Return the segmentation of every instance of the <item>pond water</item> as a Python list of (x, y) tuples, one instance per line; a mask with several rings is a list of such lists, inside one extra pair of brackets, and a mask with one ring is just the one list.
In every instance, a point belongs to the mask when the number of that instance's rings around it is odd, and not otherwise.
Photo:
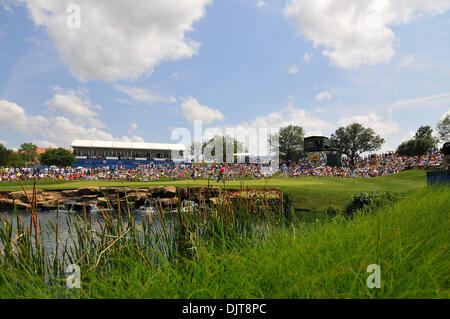
[[(49, 253), (54, 253), (56, 249), (56, 235), (55, 226), (58, 222), (59, 249), (60, 253), (64, 248), (66, 241), (69, 246), (73, 245), (72, 239), (76, 239), (76, 237), (73, 215), (77, 215), (84, 220), (84, 210), (79, 210), (80, 206), (77, 202), (68, 202), (58, 210), (52, 210), (38, 213), (38, 218), (41, 231), (39, 235), (41, 239), (44, 236), (44, 244), (45, 250)], [(136, 228), (142, 229), (142, 222), (145, 217), (157, 217), (152, 219), (154, 228), (161, 226), (155, 207), (148, 202), (138, 209), (134, 210), (132, 214)], [(94, 204), (86, 204), (86, 218), (87, 224), (90, 224), (94, 230), (99, 231), (104, 226), (105, 222), (99, 209)], [(19, 216), (26, 227), (30, 227), (31, 215), (30, 211), (19, 210), (15, 212), (10, 211), (0, 213), (0, 219), (4, 220), (8, 219), (13, 226), (13, 230), (17, 230), (17, 217)], [(176, 209), (171, 211), (165, 211), (166, 224), (175, 220)], [(128, 221), (127, 213), (122, 212), (122, 219), (125, 225)], [(193, 202), (191, 205), (195, 205)]]

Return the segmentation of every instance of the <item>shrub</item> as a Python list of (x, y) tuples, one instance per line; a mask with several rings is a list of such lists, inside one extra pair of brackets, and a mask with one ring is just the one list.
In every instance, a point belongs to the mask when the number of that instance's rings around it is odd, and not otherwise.
[(393, 204), (397, 199), (393, 194), (389, 192), (377, 193), (370, 193), (358, 192), (360, 193), (353, 194), (344, 206), (344, 213), (349, 215), (353, 214), (358, 211), (372, 211), (377, 208), (387, 205)]

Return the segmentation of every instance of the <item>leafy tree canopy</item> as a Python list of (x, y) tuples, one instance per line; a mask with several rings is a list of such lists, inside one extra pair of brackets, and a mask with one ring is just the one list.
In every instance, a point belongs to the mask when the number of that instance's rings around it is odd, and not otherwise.
[(17, 168), (21, 168), (26, 166), (26, 162), (22, 159), (22, 157), (19, 153), (13, 152), (11, 152), (8, 162), (6, 166)]
[(37, 146), (32, 143), (22, 143), (19, 149), (19, 153), (20, 153), (23, 160), (24, 161), (28, 164), (34, 164), (36, 163), (38, 159)]
[(339, 150), (341, 153), (347, 155), (350, 159), (352, 167), (353, 166), (357, 158), (361, 153), (379, 150), (384, 143), (386, 141), (378, 135), (370, 128), (366, 128), (358, 123), (354, 123), (345, 127), (341, 127), (335, 131), (335, 133), (331, 135), (330, 142), (330, 146)]
[(447, 114), (446, 117), (437, 123), (437, 131), (439, 135), (439, 138), (444, 142), (449, 142), (450, 140), (450, 114)]
[(303, 128), (299, 126), (289, 125), (290, 126), (280, 128), (279, 133), (275, 135), (270, 137), (269, 141), (272, 145), (272, 149), (274, 152), (276, 147), (274, 142), (275, 138), (279, 138), (279, 153), (280, 159), (285, 160), (296, 161), (301, 158), (303, 153), (304, 139), (304, 132)]
[(76, 162), (76, 156), (74, 155), (70, 152), (62, 148), (57, 148), (59, 149), (50, 149), (45, 152), (40, 156), (40, 160), (41, 164), (50, 166), (52, 165), (65, 167), (74, 165)]
[(433, 142), (435, 146), (439, 141), (439, 139), (432, 136), (433, 131), (431, 127), (429, 126), (421, 126), (417, 131), (415, 134), (415, 139), (427, 139)]
[(24, 167), (26, 164), (22, 159), (20, 155), (12, 150), (8, 149), (0, 143), (0, 167), (13, 167), (17, 168)]
[(402, 143), (398, 147), (396, 152), (401, 156), (419, 156), (424, 155), (427, 151), (427, 150), (431, 148), (435, 145), (432, 140), (428, 139), (418, 138), (420, 139), (412, 139)]
[(414, 138), (405, 142), (401, 143), (398, 147), (396, 151), (400, 156), (421, 156), (425, 154), (431, 148), (435, 147), (439, 141), (439, 139), (432, 136), (433, 131), (430, 126), (421, 126), (415, 134)]
[(11, 150), (7, 149), (4, 145), (0, 144), (0, 166), (6, 166), (8, 163), (10, 156), (12, 152)]

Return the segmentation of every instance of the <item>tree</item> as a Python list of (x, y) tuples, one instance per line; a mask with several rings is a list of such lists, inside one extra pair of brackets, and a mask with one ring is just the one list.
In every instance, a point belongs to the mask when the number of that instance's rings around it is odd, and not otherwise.
[(425, 139), (429, 140), (435, 144), (431, 147), (434, 147), (439, 141), (439, 139), (432, 136), (433, 131), (430, 126), (421, 126), (417, 131), (415, 134), (415, 139)]
[(278, 137), (279, 141), (278, 143), (279, 147), (279, 153), (280, 159), (284, 160), (297, 161), (301, 157), (303, 153), (304, 139), (304, 131), (302, 127), (290, 125), (282, 128), (281, 127), (279, 133), (269, 138), (269, 142), (273, 148), (274, 146), (274, 139)]
[(439, 134), (440, 139), (445, 142), (450, 141), (450, 113), (446, 115), (446, 117), (437, 123), (437, 127), (436, 128)]
[(6, 166), (17, 168), (25, 167), (26, 165), (25, 161), (24, 161), (19, 153), (12, 151), (10, 154), (7, 165)]
[(341, 153), (346, 155), (350, 158), (351, 166), (354, 166), (356, 158), (362, 153), (379, 150), (384, 143), (385, 140), (378, 135), (370, 128), (366, 128), (358, 123), (354, 123), (345, 127), (341, 127), (335, 131), (335, 133), (331, 135), (330, 142), (330, 146), (340, 151)]
[(18, 168), (23, 167), (27, 164), (23, 161), (20, 155), (12, 150), (8, 149), (1, 144), (0, 145), (0, 167), (5, 166)]
[(427, 151), (428, 149), (433, 148), (435, 144), (434, 143), (431, 139), (424, 139), (422, 138), (416, 139), (415, 138), (404, 142), (398, 146), (396, 153), (400, 155), (401, 156), (419, 156), (424, 155)]
[(37, 146), (31, 143), (22, 143), (19, 149), (19, 153), (20, 153), (23, 160), (29, 165), (31, 164), (31, 165), (36, 163), (38, 158), (37, 150)]
[(71, 166), (75, 164), (77, 160), (75, 155), (68, 151), (62, 148), (57, 148), (59, 149), (50, 149), (45, 152), (40, 156), (40, 160), (41, 164), (50, 166), (52, 165), (65, 167), (67, 166)]
[[(202, 149), (203, 154), (205, 155), (205, 151), (206, 148), (212, 147), (210, 154), (211, 155), (214, 157), (216, 156), (216, 150), (215, 143), (222, 143), (222, 159), (223, 163), (227, 163), (226, 162), (227, 145), (234, 145), (232, 153), (235, 154), (239, 152), (237, 151), (244, 150), (244, 147), (242, 143), (233, 138), (229, 136), (221, 136), (217, 135), (212, 138), (208, 141), (203, 144)], [(207, 153), (209, 153), (209, 151), (206, 152)], [(222, 139), (221, 141), (219, 140)], [(233, 158), (234, 160), (234, 155)]]
[(4, 146), (1, 143), (0, 145), (0, 167), (5, 166), (7, 166), (10, 157), (12, 153), (12, 151), (8, 149)]
[(429, 149), (435, 147), (439, 140), (432, 136), (433, 131), (430, 126), (421, 126), (415, 134), (414, 138), (405, 142), (401, 143), (398, 147), (396, 151), (400, 156), (421, 156), (425, 154)]

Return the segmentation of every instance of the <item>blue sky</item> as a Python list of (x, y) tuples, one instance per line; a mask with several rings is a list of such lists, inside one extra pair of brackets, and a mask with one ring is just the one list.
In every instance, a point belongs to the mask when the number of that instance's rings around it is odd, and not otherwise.
[[(68, 146), (73, 139), (113, 139), (130, 141), (171, 142), (171, 128), (184, 127), (192, 130), (193, 119), (203, 120), (207, 127), (279, 127), (289, 124), (302, 125), (308, 134), (323, 134), (328, 136), (340, 126), (358, 122), (371, 127), (387, 140), (382, 150), (392, 150), (421, 125), (435, 125), (450, 109), (450, 1), (434, 0), (425, 2), (416, 0), (343, 0), (337, 1), (289, 0), (176, 0), (137, 0), (130, 2), (120, 0), (88, 1), (0, 0), (0, 142), (16, 149), (22, 142), (31, 141), (41, 146)], [(67, 6), (72, 3), (79, 4), (81, 28), (69, 28)]]

